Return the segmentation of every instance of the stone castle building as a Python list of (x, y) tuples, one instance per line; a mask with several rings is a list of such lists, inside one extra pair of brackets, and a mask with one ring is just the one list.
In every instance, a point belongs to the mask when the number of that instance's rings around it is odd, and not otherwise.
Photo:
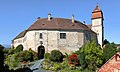
[[(101, 10), (97, 5), (93, 11), (91, 21), (92, 19), (92, 24), (88, 25), (79, 21), (78, 21), (74, 19), (74, 15), (73, 14), (71, 19), (63, 18), (57, 18), (51, 17), (51, 14), (49, 13), (47, 18), (37, 18), (37, 20), (27, 29), (22, 32), (13, 39), (12, 43), (14, 47), (16, 47), (21, 44), (23, 45), (24, 49), (24, 50), (28, 50), (30, 48), (35, 51), (37, 52), (41, 47), (45, 49), (43, 50), (46, 52), (50, 52), (50, 51), (55, 49), (59, 50), (64, 53), (70, 53), (77, 50), (89, 40), (90, 42), (93, 38), (94, 39), (101, 45), (102, 48), (104, 35), (103, 24), (103, 14)], [(42, 47), (41, 45), (42, 43)]]

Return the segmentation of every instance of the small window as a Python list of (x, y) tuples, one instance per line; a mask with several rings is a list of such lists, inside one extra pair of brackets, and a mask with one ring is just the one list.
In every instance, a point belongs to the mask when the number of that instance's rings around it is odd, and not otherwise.
[(66, 33), (60, 33), (60, 39), (66, 39)]
[(86, 34), (86, 40), (89, 40), (89, 36), (90, 35)]
[(99, 33), (96, 34), (99, 35)]
[(42, 33), (40, 33), (40, 39), (44, 38), (42, 37)]

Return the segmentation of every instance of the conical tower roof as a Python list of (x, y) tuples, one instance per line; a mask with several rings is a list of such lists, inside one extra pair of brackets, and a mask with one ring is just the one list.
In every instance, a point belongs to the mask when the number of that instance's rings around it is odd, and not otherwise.
[(98, 3), (92, 13), (92, 19), (101, 18), (103, 18), (103, 14), (99, 6), (98, 7)]
[(93, 12), (100, 11), (101, 11), (100, 7), (97, 5), (99, 4), (97, 4)]

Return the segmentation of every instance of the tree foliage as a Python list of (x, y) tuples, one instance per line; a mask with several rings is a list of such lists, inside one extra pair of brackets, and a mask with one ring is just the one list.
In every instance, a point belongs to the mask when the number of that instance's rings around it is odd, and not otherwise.
[(17, 54), (15, 59), (20, 62), (27, 61), (33, 61), (33, 56), (32, 52), (25, 50), (26, 51), (22, 51)]
[(1, 44), (0, 46), (0, 72), (3, 72), (4, 64), (4, 53), (3, 50), (4, 48)]
[(84, 54), (87, 65), (87, 67), (91, 70), (95, 70), (96, 68), (101, 66), (102, 62), (102, 52), (103, 54), (102, 50), (99, 45), (96, 44), (95, 40), (93, 40), (90, 44), (90, 41), (88, 41), (86, 45), (82, 46), (80, 49), (80, 53), (83, 53)]
[(113, 43), (110, 43), (106, 44), (104, 49), (103, 50), (103, 54), (104, 62), (105, 62), (109, 59), (115, 54), (117, 53), (116, 45)]
[(49, 59), (50, 55), (50, 53), (45, 53), (44, 56), (45, 59)]
[(23, 51), (23, 44), (22, 46), (21, 44), (17, 46), (15, 50), (15, 52), (18, 52)]
[[(29, 62), (29, 61), (35, 61), (35, 60), (38, 60), (38, 56), (37, 56), (37, 53), (34, 51), (33, 50), (30, 50), (28, 51), (28, 50), (25, 50), (25, 51), (20, 51), (20, 52), (18, 52), (17, 53), (15, 52), (12, 54), (7, 55), (4, 61), (6, 65), (8, 65), (9, 66), (9, 69), (13, 69), (20, 66), (20, 62)], [(12, 49), (13, 50), (15, 51), (16, 49)], [(10, 49), (11, 50), (11, 49)]]
[(84, 69), (86, 67), (86, 63), (85, 56), (83, 52), (81, 52), (78, 57), (79, 58), (79, 62), (82, 68)]
[(13, 48), (11, 48), (10, 50), (9, 48), (8, 55), (13, 54), (15, 53), (15, 49)]
[(104, 41), (104, 45), (110, 43), (106, 38)]
[(51, 54), (49, 58), (49, 59), (54, 62), (62, 62), (63, 60), (63, 54), (58, 50), (54, 50), (50, 52), (52, 53)]
[(38, 60), (38, 53), (32, 50), (32, 49), (28, 50), (31, 52), (33, 56), (33, 60)]
[(77, 54), (73, 54), (69, 56), (68, 57), (69, 64), (72, 64), (76, 66), (77, 65), (79, 65), (79, 61), (78, 56)]

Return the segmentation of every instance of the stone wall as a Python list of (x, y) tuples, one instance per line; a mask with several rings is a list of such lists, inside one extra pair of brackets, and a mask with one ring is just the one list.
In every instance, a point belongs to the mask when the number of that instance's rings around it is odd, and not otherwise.
[[(30, 48), (35, 51), (37, 52), (38, 48), (40, 45), (40, 41), (41, 41), (44, 43), (42, 44), (45, 48), (45, 52), (47, 52), (45, 53), (50, 52), (55, 49), (59, 50), (63, 53), (66, 53), (64, 52), (68, 53), (75, 52), (73, 51), (80, 50), (78, 49), (88, 41), (86, 40), (91, 40), (91, 32), (87, 31), (83, 32), (84, 31), (75, 31), (61, 30), (63, 31), (55, 30), (34, 30), (32, 31), (28, 31), (25, 35), (21, 40), (22, 40), (22, 43), (20, 43), (24, 46), (24, 50), (28, 50)], [(66, 39), (60, 39), (60, 33), (66, 33)], [(42, 33), (43, 38), (41, 40), (40, 37), (40, 33)], [(16, 46), (19, 44), (13, 44)], [(87, 34), (87, 38), (86, 36)]]
[(15, 47), (16, 47), (21, 44), (23, 45), (23, 39), (24, 37), (17, 39), (14, 40), (13, 45)]

